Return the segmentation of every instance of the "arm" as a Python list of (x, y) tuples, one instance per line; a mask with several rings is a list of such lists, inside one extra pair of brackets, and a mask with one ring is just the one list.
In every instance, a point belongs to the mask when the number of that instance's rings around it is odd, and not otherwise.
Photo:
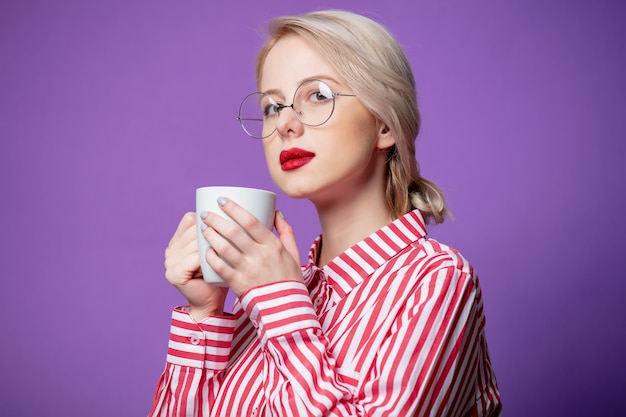
[(483, 353), (480, 348), (484, 324), (482, 305), (476, 279), (471, 271), (460, 269), (456, 266), (443, 264), (427, 271), (416, 271), (417, 285), (393, 323), (388, 337), (383, 341), (362, 391), (364, 408), (369, 412), (386, 412), (390, 415), (430, 415), (461, 416), (466, 414), (474, 399), (478, 359)]
[[(470, 389), (475, 382), (475, 337), (482, 338), (482, 304), (474, 275), (468, 263), (459, 255), (448, 251), (428, 258), (428, 262), (409, 266), (409, 284), (414, 285), (414, 294), (406, 297), (407, 306), (395, 317), (396, 321), (377, 353), (375, 367), (370, 369), (357, 393), (355, 376), (341, 371), (328, 348), (329, 343), (322, 330), (299, 270), (295, 268), (297, 250), (291, 227), (279, 215), (274, 219), (278, 238), (232, 201), (224, 199), (222, 209), (245, 230), (210, 214), (204, 221), (208, 226), (204, 235), (212, 246), (205, 258), (240, 299), (242, 306), (257, 329), (265, 363), (263, 378), (266, 405), (274, 415), (365, 415), (389, 408), (392, 414), (403, 411), (428, 410), (431, 406), (448, 409), (453, 401), (461, 401), (461, 406), (475, 400)], [(389, 307), (383, 307), (381, 314), (390, 315)], [(399, 366), (406, 366), (401, 377), (397, 372)], [(406, 383), (413, 384), (408, 394)], [(223, 262), (217, 254), (229, 261)]]
[(235, 321), (234, 316), (211, 316), (198, 323), (191, 317), (186, 308), (179, 308), (173, 311), (166, 367), (158, 383), (149, 416), (174, 416), (199, 415), (199, 406), (204, 408), (203, 415), (207, 415), (208, 410), (218, 392), (221, 380), (220, 375), (227, 365)]
[(327, 349), (328, 341), (323, 333), (306, 287), (301, 281), (283, 281), (253, 288), (242, 296), (241, 303), (251, 321), (257, 330), (265, 361), (263, 380), (266, 405), (274, 416), (320, 416), (324, 415), (349, 416), (362, 415), (355, 403), (353, 397), (354, 392), (339, 373), (334, 358)]
[(185, 213), (165, 251), (166, 279), (181, 292), (190, 306), (177, 309), (173, 312), (166, 367), (158, 383), (149, 416), (198, 414), (198, 404), (205, 408), (214, 403), (213, 399), (219, 387), (220, 373), (226, 366), (228, 360), (235, 321), (233, 316), (222, 316), (227, 289), (208, 285), (202, 279), (196, 234), (195, 213)]
[(495, 378), (492, 371), (484, 334), (484, 318), (482, 297), (477, 277), (471, 265), (455, 250), (443, 250), (429, 255), (421, 261), (408, 266), (405, 275), (409, 279), (406, 292), (408, 296), (402, 299), (403, 304), (377, 354), (361, 391), (363, 404), (369, 413), (376, 409), (376, 414), (402, 415), (463, 416), (490, 416), (499, 410), (500, 400)]
[[(499, 398), (495, 382), (489, 379), (490, 367), (484, 344), (482, 303), (476, 279), (471, 270), (446, 262), (438, 262), (436, 266), (425, 271), (415, 269), (407, 281), (415, 283), (415, 287), (402, 302), (403, 307), (398, 311), (369, 368), (362, 371), (360, 387), (357, 378), (338, 368), (311, 304), (306, 288), (299, 282), (289, 282), (254, 288), (242, 296), (242, 304), (257, 330), (262, 346), (265, 364), (264, 385), (266, 404), (274, 415), (348, 416), (363, 415), (434, 415), (459, 416), (471, 411), (478, 415), (486, 415), (498, 406)], [(493, 389), (482, 405), (475, 405), (479, 394)]]

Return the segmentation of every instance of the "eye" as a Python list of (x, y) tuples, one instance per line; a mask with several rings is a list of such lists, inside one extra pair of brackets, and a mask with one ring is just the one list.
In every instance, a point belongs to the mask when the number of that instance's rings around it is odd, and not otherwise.
[(278, 112), (278, 105), (274, 104), (269, 104), (262, 108), (264, 117), (270, 117), (275, 116)]
[(327, 99), (332, 99), (333, 97), (333, 93), (329, 86), (323, 82), (319, 82), (319, 95)]
[(317, 84), (317, 89), (313, 89), (308, 95), (310, 101), (314, 103), (324, 103), (328, 101), (333, 99), (333, 95), (332, 91), (328, 85), (320, 81)]
[(268, 118), (276, 116), (278, 114), (281, 107), (273, 98), (267, 95), (264, 95), (261, 101), (261, 108), (264, 118)]

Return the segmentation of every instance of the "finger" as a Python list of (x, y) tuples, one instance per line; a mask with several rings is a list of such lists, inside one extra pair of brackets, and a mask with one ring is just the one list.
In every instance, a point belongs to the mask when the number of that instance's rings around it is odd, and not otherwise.
[[(250, 249), (256, 242), (238, 225), (215, 213), (209, 212), (207, 216), (204, 220), (208, 227), (203, 232), (203, 234), (211, 246), (213, 246), (211, 239), (216, 237), (211, 238), (211, 233), (216, 233), (226, 240), (240, 252), (244, 252)], [(220, 250), (216, 248), (216, 250), (221, 254)]]
[(189, 229), (181, 236), (179, 236), (179, 239), (171, 242), (165, 249), (165, 256), (166, 260), (170, 259), (174, 262), (186, 254), (191, 253), (198, 253), (198, 243), (195, 231), (196, 228), (195, 225)]
[(200, 258), (198, 255), (197, 251), (194, 253), (190, 253), (185, 256), (181, 261), (181, 266), (186, 270), (192, 272), (191, 277), (195, 276), (199, 272), (201, 277), (200, 262)]
[(190, 279), (196, 277), (199, 272), (201, 277), (200, 264), (200, 259), (197, 253), (190, 253), (178, 259), (169, 259), (165, 261), (166, 273), (166, 277), (169, 282), (174, 285), (183, 285)]
[(275, 213), (274, 223), (276, 230), (279, 234), (279, 238), (284, 247), (297, 263), (300, 266), (300, 256), (296, 241), (295, 236), (293, 229), (290, 225), (286, 220), (282, 212), (278, 210)]
[(169, 243), (170, 244), (175, 242), (191, 227), (195, 224), (195, 213), (191, 212), (186, 212), (179, 223), (175, 232)]
[(213, 270), (217, 274), (223, 279), (227, 282), (230, 280), (231, 276), (234, 271), (230, 264), (219, 254), (215, 250), (214, 248), (210, 247), (207, 251), (205, 255), (207, 263)]
[(184, 247), (188, 245), (193, 242), (197, 242), (197, 228), (195, 222), (186, 230), (185, 230), (183, 234), (178, 237), (178, 241), (174, 243), (178, 246), (182, 246)]
[(227, 198), (221, 197), (220, 200), (224, 203), (220, 205), (221, 209), (246, 231), (253, 240), (257, 242), (261, 242), (271, 233), (266, 226), (259, 221), (248, 211), (233, 201)]
[[(199, 268), (200, 260), (198, 253), (198, 244), (197, 239), (193, 239), (184, 246), (176, 245), (168, 246), (165, 251), (165, 259), (164, 264), (166, 271), (166, 275), (169, 281), (177, 281), (185, 279), (198, 268)], [(189, 259), (194, 260), (195, 258), (195, 262), (189, 262)]]
[(198, 240), (194, 229), (194, 232), (190, 238), (185, 242), (184, 243), (182, 238), (180, 244), (181, 246), (180, 250), (179, 248), (181, 254), (186, 255), (191, 254), (195, 254), (197, 255), (199, 248)]
[[(229, 262), (233, 263), (242, 252), (240, 248), (228, 238), (212, 227), (208, 227), (203, 233), (208, 243), (210, 248), (224, 258)], [(239, 227), (229, 222), (228, 221), (230, 227), (226, 227), (231, 230), (238, 229), (235, 233), (242, 235), (244, 234)], [(251, 240), (247, 238), (249, 242)]]

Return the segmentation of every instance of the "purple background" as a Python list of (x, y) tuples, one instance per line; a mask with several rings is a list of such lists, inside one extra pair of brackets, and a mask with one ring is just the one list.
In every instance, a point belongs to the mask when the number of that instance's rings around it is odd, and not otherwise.
[[(622, 415), (626, 348), (624, 297), (626, 290), (624, 259), (626, 151), (625, 140), (626, 8), (622, 1), (393, 1), (243, 2), (126, 0), (110, 1), (61, 0), (51, 1), (2, 0), (0, 6), (0, 170), (2, 232), (0, 302), (4, 315), (0, 330), (0, 414), (8, 416), (145, 416), (165, 359), (171, 308), (184, 300), (164, 279), (163, 251), (183, 212), (192, 210), (196, 186), (232, 184), (276, 189), (266, 171), (260, 143), (247, 139), (235, 119), (241, 97), (254, 90), (253, 62), (269, 17), (332, 7), (364, 13), (387, 26), (403, 45), (415, 71), (424, 123), (417, 151), (424, 175), (443, 187), (456, 220), (430, 229), (433, 236), (460, 249), (475, 264), (482, 281), (491, 353), (508, 416), (544, 416)], [(295, 228), (302, 254), (319, 231), (310, 203), (279, 197), (279, 205)]]

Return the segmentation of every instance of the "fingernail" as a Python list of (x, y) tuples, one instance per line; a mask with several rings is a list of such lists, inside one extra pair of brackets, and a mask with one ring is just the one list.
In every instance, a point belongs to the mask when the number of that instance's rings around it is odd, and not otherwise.
[(217, 200), (218, 205), (220, 206), (224, 206), (226, 203), (226, 199), (223, 197), (219, 197)]
[(202, 223), (201, 225), (201, 229), (202, 231), (206, 230), (208, 226), (206, 225), (208, 224)]
[(203, 211), (200, 213), (200, 217), (203, 219), (205, 219), (208, 215), (208, 211)]
[(281, 212), (283, 211), (277, 210), (277, 212), (282, 219), (285, 219), (285, 217), (283, 213)]

